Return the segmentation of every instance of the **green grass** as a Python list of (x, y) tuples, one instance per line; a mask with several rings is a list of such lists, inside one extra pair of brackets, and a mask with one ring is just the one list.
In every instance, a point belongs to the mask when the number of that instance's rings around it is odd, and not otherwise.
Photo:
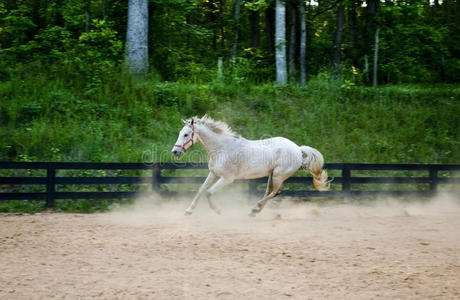
[[(421, 163), (458, 163), (460, 159), (460, 139), (458, 127), (460, 123), (460, 89), (454, 85), (430, 86), (399, 85), (377, 88), (335, 85), (323, 80), (314, 79), (305, 87), (292, 86), (278, 87), (271, 84), (253, 85), (226, 84), (218, 81), (205, 84), (177, 83), (160, 82), (154, 79), (136, 83), (129, 82), (122, 78), (104, 85), (96, 91), (89, 93), (61, 80), (37, 76), (24, 80), (16, 77), (0, 84), (0, 160), (43, 161), (111, 161), (134, 162), (149, 160), (173, 161), (169, 151), (176, 139), (181, 126), (180, 119), (207, 113), (213, 117), (228, 122), (235, 131), (250, 139), (258, 139), (273, 136), (284, 136), (301, 145), (310, 145), (320, 150), (328, 162)], [(201, 146), (196, 146), (193, 153), (185, 155), (182, 160), (207, 160)]]

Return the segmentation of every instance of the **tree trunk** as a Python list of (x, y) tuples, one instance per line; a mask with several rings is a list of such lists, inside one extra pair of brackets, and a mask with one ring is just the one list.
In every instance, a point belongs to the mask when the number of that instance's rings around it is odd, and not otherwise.
[(108, 0), (102, 0), (102, 16), (104, 20), (106, 18), (108, 14), (107, 15), (108, 3), (107, 4)]
[[(64, 27), (65, 26), (65, 22), (63, 16), (63, 11), (60, 9), (59, 9), (56, 11), (56, 15), (55, 24), (58, 26)], [(56, 0), (55, 3), (56, 3), (56, 7), (59, 8), (61, 8), (63, 4), (61, 3), (64, 1), (60, 0)]]
[(225, 39), (224, 22), (224, 18), (223, 13), (224, 15), (223, 6), (223, 0), (219, 0), (219, 22), (221, 38), (221, 50), (224, 51), (225, 47)]
[(378, 59), (379, 41), (379, 33), (380, 29), (378, 28), (377, 27), (375, 34), (375, 38), (374, 57), (373, 76), (373, 87), (377, 87), (378, 85), (378, 77), (377, 79), (378, 73)]
[(220, 80), (222, 78), (223, 70), (222, 72), (223, 67), (222, 69), (223, 63), (223, 59), (222, 57), (218, 57), (218, 64), (217, 69), (218, 67), (218, 71), (217, 75)]
[(256, 49), (260, 47), (260, 14), (258, 10), (251, 10), (250, 13), (250, 19), (251, 39), (251, 47)]
[[(377, 27), (376, 15), (379, 8), (379, 0), (366, 0), (366, 13), (367, 23), (364, 40), (365, 40), (364, 44), (366, 45), (366, 48), (371, 49), (371, 45), (374, 44), (374, 51), (375, 51), (376, 35), (375, 35), (377, 31), (378, 25)], [(370, 71), (367, 76), (367, 79), (370, 84), (369, 76), (370, 78)], [(374, 60), (375, 58), (375, 52), (374, 53)], [(374, 77), (371, 79), (374, 80)], [(371, 57), (371, 55), (368, 56)]]
[(341, 48), (343, 32), (344, 12), (344, 8), (343, 4), (339, 4), (337, 8), (336, 15), (336, 29), (333, 47), (332, 71), (332, 79), (337, 80), (341, 80)]
[(234, 34), (234, 38), (230, 55), (230, 59), (234, 59), (236, 57), (238, 48), (239, 33), (240, 27), (240, 14), (241, 0), (234, 0), (234, 4), (235, 8), (234, 13), (234, 18), (235, 24), (234, 28), (235, 32)]
[(446, 78), (445, 73), (445, 58), (443, 53), (441, 56), (441, 58), (440, 73), (440, 77), (443, 82), (445, 82)]
[[(215, 15), (214, 9), (216, 6), (213, 0), (209, 0), (207, 3), (209, 13), (207, 15), (211, 24), (213, 24), (211, 28), (212, 28), (212, 48), (215, 52), (217, 49), (217, 39), (218, 23), (216, 17), (216, 13)], [(190, 14), (187, 14), (187, 18), (189, 15)], [(189, 21), (190, 20), (187, 20), (187, 24)]]
[(90, 1), (88, 0), (85, 3), (85, 30), (86, 34), (89, 34), (90, 20)]
[(364, 56), (365, 71), (365, 75), (366, 83), (370, 83), (369, 72), (369, 67), (368, 58), (367, 54), (365, 55)]
[(300, 63), (300, 85), (303, 85), (302, 86), (306, 84), (306, 37), (307, 39), (306, 30), (306, 23), (305, 8), (305, 4), (304, 0), (299, 0), (300, 14), (300, 59), (299, 57)]
[(147, 73), (149, 68), (148, 63), (148, 0), (129, 0), (128, 13), (127, 35), (126, 42), (126, 61), (130, 71), (134, 75), (143, 75)]
[(274, 30), (275, 16), (275, 12), (272, 6), (269, 6), (265, 11), (265, 22), (266, 26), (265, 30), (266, 34), (266, 39), (267, 51), (271, 53), (275, 52)]
[[(168, 46), (171, 50), (172, 46), (172, 34), (170, 26), (168, 26)], [(189, 30), (187, 30), (186, 33), (186, 49), (189, 49), (190, 47), (190, 37), (191, 35)], [(187, 14), (185, 20), (185, 21), (188, 26), (191, 22), (190, 18), (191, 19), (189, 14)], [(168, 11), (168, 23), (172, 22), (169, 19), (170, 14)]]
[(296, 81), (295, 80), (295, 74), (296, 72), (295, 65), (296, 43), (297, 45), (296, 36), (296, 13), (297, 13), (295, 5), (291, 4), (289, 5), (290, 27), (290, 32), (289, 53), (289, 80), (292, 82)]
[(375, 15), (377, 12), (379, 8), (379, 1), (381, 0), (368, 0), (366, 1), (367, 13), (370, 15)]
[(357, 66), (358, 62), (357, 57), (358, 57), (357, 53), (356, 32), (357, 17), (356, 8), (356, 3), (355, 1), (351, 1), (350, 6), (348, 10), (348, 20), (349, 38), (351, 46), (350, 54), (353, 66)]
[(275, 33), (275, 45), (276, 67), (276, 82), (281, 85), (286, 84), (287, 80), (287, 75), (286, 52), (286, 36), (285, 19), (286, 13), (285, 2), (281, 0), (276, 0)]

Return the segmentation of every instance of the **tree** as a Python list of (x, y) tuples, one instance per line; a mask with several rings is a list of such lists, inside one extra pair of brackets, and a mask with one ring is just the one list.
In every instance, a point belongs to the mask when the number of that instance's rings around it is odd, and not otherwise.
[(285, 19), (286, 13), (285, 2), (282, 0), (276, 0), (275, 33), (275, 46), (276, 68), (276, 82), (281, 85), (286, 84), (287, 80), (287, 75), (286, 52), (286, 36)]
[(307, 39), (306, 31), (306, 27), (305, 6), (305, 1), (303, 0), (299, 0), (300, 20), (300, 55), (299, 59), (300, 69), (300, 85), (305, 85), (306, 83), (306, 37)]
[(250, 14), (249, 13), (250, 31), (250, 47), (256, 49), (260, 47), (260, 7), (258, 7), (258, 3), (253, 0), (251, 2), (247, 2), (245, 6), (247, 6), (249, 10)]
[(224, 7), (223, 0), (219, 0), (219, 23), (221, 38), (221, 49), (225, 49), (225, 37), (224, 18)]
[(352, 65), (356, 67), (358, 63), (357, 58), (357, 53), (358, 47), (356, 39), (357, 39), (356, 34), (357, 36), (357, 5), (356, 0), (351, 0), (347, 8), (348, 14), (348, 31), (349, 35), (350, 47), (351, 48), (349, 54), (351, 58), (352, 64)]
[(90, 10), (91, 8), (91, 2), (90, 0), (86, 0), (85, 3), (85, 33), (88, 34), (89, 34), (89, 30), (91, 14)]
[(134, 75), (143, 75), (147, 73), (149, 68), (148, 61), (148, 0), (129, 0), (127, 32), (126, 39), (126, 61), (130, 72)]
[(109, 0), (102, 0), (102, 16), (104, 19), (107, 18), (108, 14), (107, 12), (108, 10), (108, 5), (107, 1)]
[(378, 74), (378, 59), (379, 41), (379, 28), (377, 28), (375, 34), (375, 38), (374, 55), (373, 74), (373, 87), (377, 87), (378, 83), (378, 78), (377, 80)]
[(296, 29), (297, 17), (296, 19), (297, 12), (296, 7), (293, 3), (289, 3), (289, 13), (290, 21), (289, 25), (290, 29), (289, 40), (290, 40), (289, 45), (289, 78), (292, 83), (295, 79), (295, 75), (296, 71), (295, 66), (295, 57), (297, 44), (296, 39)]
[[(371, 50), (371, 45), (374, 44), (374, 47), (377, 43), (376, 38), (378, 37), (377, 30), (377, 13), (379, 9), (380, 5), (379, 0), (367, 0), (366, 3), (367, 4), (366, 9), (366, 15), (367, 19), (366, 30), (365, 32), (366, 34), (364, 38), (365, 42), (365, 47)], [(365, 51), (366, 71), (366, 77), (369, 78), (368, 64), (367, 59), (367, 51)], [(375, 70), (375, 64), (374, 66), (373, 77), (372, 81), (376, 83), (376, 78), (377, 74)], [(374, 63), (377, 61), (375, 56), (377, 52), (374, 50)]]
[(268, 52), (273, 53), (275, 52), (275, 40), (274, 42), (275, 30), (274, 26), (275, 20), (275, 11), (273, 7), (273, 5), (270, 5), (266, 8), (265, 13), (265, 19), (266, 47), (268, 51)]
[(341, 49), (343, 32), (344, 14), (344, 4), (339, 4), (336, 10), (336, 30), (334, 40), (333, 48), (332, 69), (332, 78), (336, 80), (341, 80)]
[(241, 4), (241, 0), (234, 0), (234, 19), (235, 25), (234, 34), (234, 38), (232, 46), (230, 55), (230, 59), (234, 59), (237, 55), (238, 45), (240, 26), (240, 16)]

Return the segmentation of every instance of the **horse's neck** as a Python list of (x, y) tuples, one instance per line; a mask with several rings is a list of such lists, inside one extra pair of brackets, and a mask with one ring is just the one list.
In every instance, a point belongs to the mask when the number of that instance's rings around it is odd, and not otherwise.
[(220, 152), (225, 145), (226, 141), (229, 137), (224, 135), (218, 134), (215, 133), (205, 126), (204, 125), (196, 126), (199, 141), (203, 146), (211, 159), (218, 153)]

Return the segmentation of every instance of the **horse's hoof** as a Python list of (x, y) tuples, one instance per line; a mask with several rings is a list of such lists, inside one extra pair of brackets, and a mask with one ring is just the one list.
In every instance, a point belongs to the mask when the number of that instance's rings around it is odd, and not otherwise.
[(187, 216), (191, 215), (191, 214), (194, 212), (190, 210), (186, 210), (184, 214)]
[(221, 215), (221, 211), (222, 210), (218, 209), (213, 210), (217, 213), (215, 214)]
[(249, 213), (249, 217), (254, 217), (258, 214), (256, 212), (252, 211)]

